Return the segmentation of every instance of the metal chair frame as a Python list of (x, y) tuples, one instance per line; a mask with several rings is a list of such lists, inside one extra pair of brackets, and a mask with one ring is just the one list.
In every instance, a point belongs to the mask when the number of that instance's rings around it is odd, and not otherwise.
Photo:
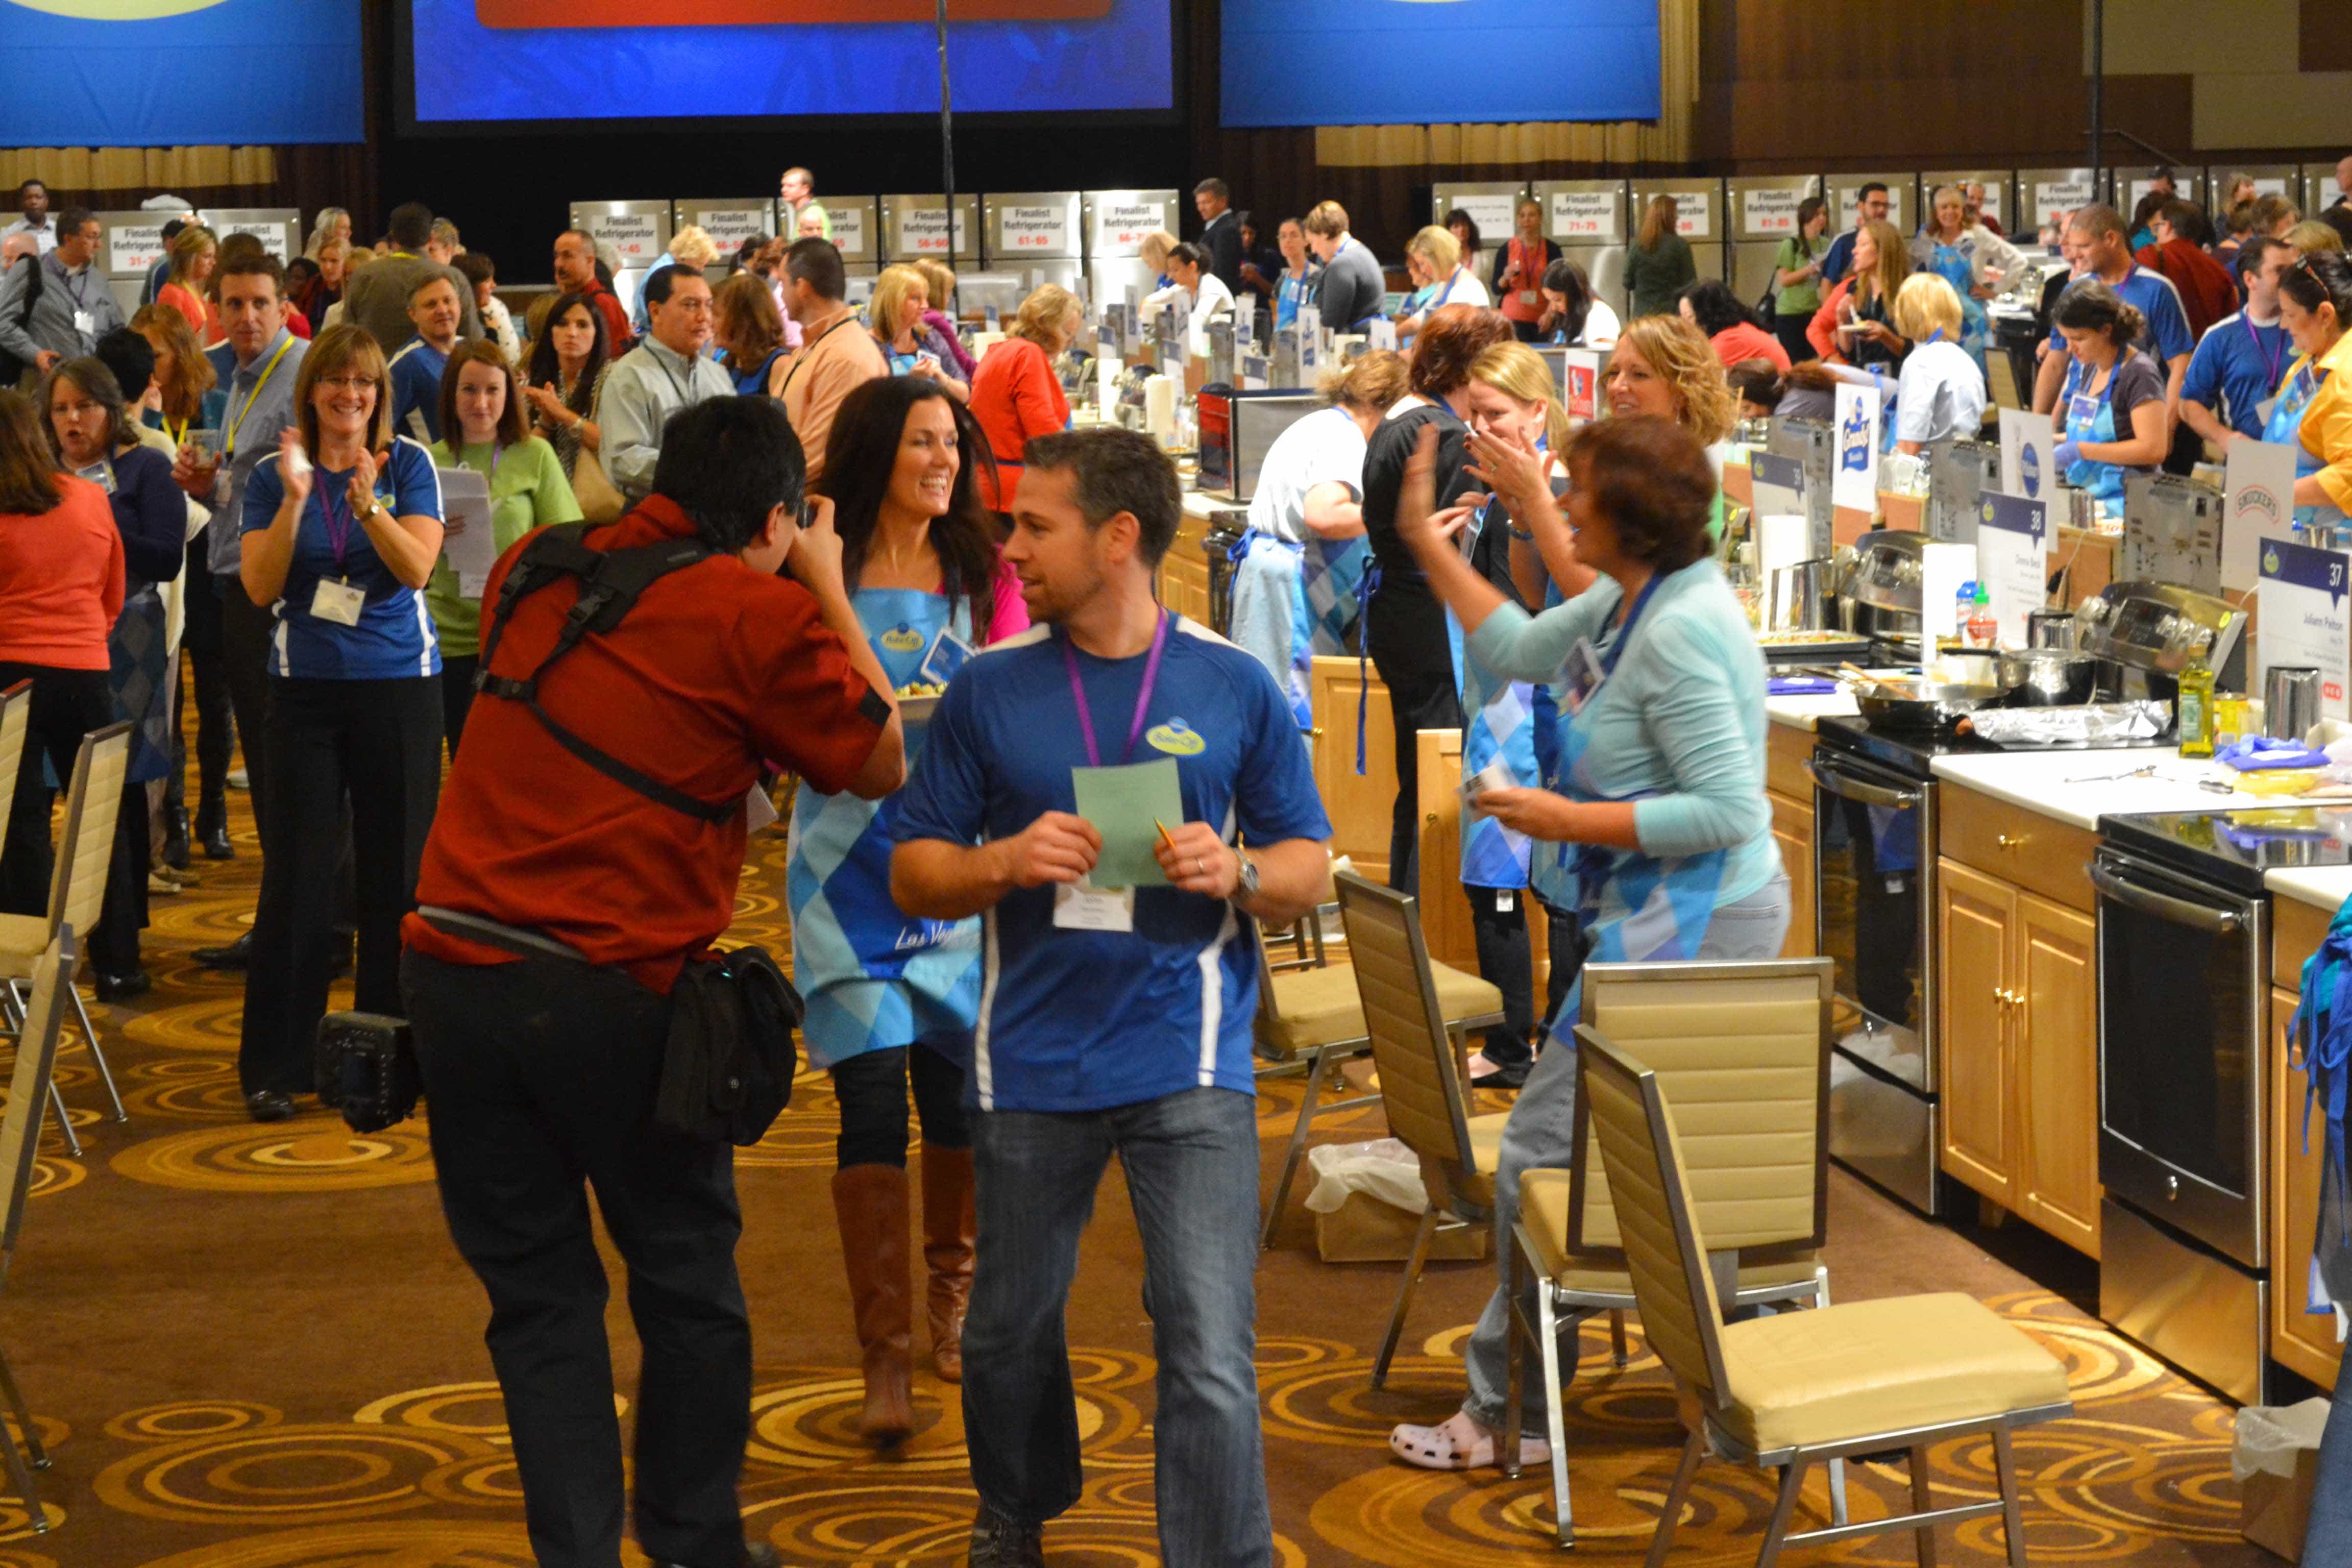
[[(1501, 1465), (1509, 1479), (1520, 1478), (1519, 1446), (1524, 1422), (1525, 1343), (1531, 1339), (1541, 1354), (1558, 1546), (1569, 1550), (1574, 1546), (1573, 1513), (1566, 1455), (1561, 1337), (1580, 1345), (1581, 1323), (1605, 1310), (1611, 1317), (1613, 1366), (1622, 1372), (1629, 1362), (1623, 1314), (1639, 1307), (1631, 1292), (1579, 1291), (1560, 1287), (1544, 1269), (1523, 1216), (1512, 1226), (1517, 1252), (1503, 1258), (1504, 1294), (1515, 1324), (1507, 1358), (1509, 1416), (1500, 1447)], [(1745, 1262), (1764, 1262), (1792, 1246), (1817, 1249), (1825, 1237), (1830, 1024), (1833, 988), (1833, 971), (1828, 959), (1740, 962), (1590, 964), (1585, 968), (1580, 1012), (1583, 1026), (1593, 1025), (1604, 994), (1613, 987), (1702, 984), (1714, 978), (1775, 979), (1810, 974), (1816, 982), (1821, 1001), (1821, 1064), (1816, 1100), (1814, 1234), (1775, 1247), (1741, 1249)], [(1568, 1256), (1610, 1268), (1622, 1265), (1622, 1248), (1591, 1244), (1583, 1233), (1589, 1161), (1595, 1156), (1587, 1103), (1580, 1093), (1573, 1124)], [(1826, 1265), (1817, 1265), (1811, 1280), (1724, 1290), (1724, 1300), (1738, 1307), (1778, 1305), (1802, 1300), (1819, 1309), (1832, 1304)], [(1523, 1257), (1535, 1279), (1538, 1319), (1529, 1321), (1514, 1279), (1513, 1267)], [(1848, 1518), (1843, 1463), (1834, 1459), (1829, 1468), (1833, 1522), (1843, 1525)], [(1581, 1353), (1567, 1361), (1569, 1378), (1577, 1372)]]
[[(47, 912), (51, 939), (66, 927), (69, 905), (79, 889), (73, 873), (82, 834), (91, 826), (90, 775), (97, 748), (119, 740), (127, 752), (133, 726), (123, 721), (87, 732), (81, 742), (68, 789), (65, 824), (59, 838), (56, 869)], [(84, 1039), (97, 1067), (117, 1122), (127, 1122), (128, 1115), (90, 1016), (69, 974), (65, 989), (81, 1026)], [(10, 979), (0, 990), (0, 1015), (5, 1015), (8, 1033), (21, 1034), (26, 1016), (26, 985), (22, 979)], [(79, 1159), (85, 1153), (53, 1075), (47, 1086), (70, 1154)], [(113, 836), (110, 824), (107, 837), (110, 860)], [(101, 885), (106, 878), (106, 867), (95, 872)]]
[[(61, 924), (47, 950), (36, 962), (25, 1023), (20, 1028), (5, 1118), (0, 1120), (1, 1196), (5, 1196), (5, 1216), (0, 1218), (0, 1283), (4, 1283), (12, 1266), (26, 1204), (61, 1029), (60, 991), (69, 994), (78, 956), (72, 927)], [(37, 1494), (32, 1472), (49, 1468), (50, 1460), (5, 1353), (0, 1353), (0, 1393), (15, 1420), (22, 1445), (0, 1432), (0, 1456), (16, 1496), (24, 1503), (34, 1532), (46, 1533), (51, 1527)]]
[[(1822, 1543), (1906, 1529), (1915, 1532), (1921, 1568), (1935, 1568), (1935, 1526), (2000, 1514), (2009, 1568), (2025, 1568), (2021, 1510), (2011, 1435), (2018, 1428), (2069, 1415), (2072, 1401), (1959, 1421), (1881, 1430), (1823, 1444), (1794, 1445), (1759, 1451), (1727, 1430), (1712, 1394), (1726, 1384), (1718, 1319), (1693, 1291), (1713, 1391), (1693, 1390), (1676, 1379), (1682, 1414), (1689, 1431), (1644, 1566), (1664, 1568), (1698, 1464), (1709, 1454), (1736, 1462), (1782, 1470), (1775, 1504), (1758, 1558), (1758, 1568), (1772, 1568), (1786, 1546)], [(1725, 1279), (1737, 1278), (1736, 1251), (1703, 1252), (1686, 1198), (1666, 1101), (1654, 1073), (1617, 1054), (1594, 1027), (1579, 1025), (1580, 1085), (1594, 1073), (1606, 1073), (1635, 1091), (1643, 1105), (1661, 1190), (1672, 1218), (1684, 1279), (1695, 1282), (1703, 1269), (1713, 1277), (1719, 1294)], [(1827, 1528), (1793, 1532), (1789, 1529), (1809, 1466), (1897, 1448), (1907, 1450), (1913, 1508), (1909, 1513), (1861, 1522), (1834, 1521)], [(1927, 1464), (1929, 1447), (1938, 1440), (1980, 1433), (1990, 1435), (1995, 1452), (2000, 1498), (1942, 1508), (1933, 1508)]]
[[(1343, 925), (1349, 929), (1351, 961), (1361, 969), (1350, 919), (1351, 904), (1358, 900), (1388, 905), (1399, 919), (1406, 936), (1428, 1037), (1433, 1044), (1454, 1135), (1453, 1162), (1464, 1170), (1475, 1170), (1475, 1162), (1468, 1125), (1471, 1091), (1466, 1068), (1466, 1033), (1500, 1021), (1500, 1014), (1482, 1015), (1448, 1024), (1442, 1016), (1415, 899), (1344, 871), (1334, 876)], [(1472, 1226), (1486, 1226), (1495, 1243), (1493, 1209), (1466, 1199), (1448, 1183), (1443, 1213), (1434, 1194), (1422, 1216), (1371, 1376), (1371, 1387), (1382, 1387), (1407, 1318), (1412, 1297), (1424, 1267), (1430, 1240), (1440, 1229), (1451, 1231)]]

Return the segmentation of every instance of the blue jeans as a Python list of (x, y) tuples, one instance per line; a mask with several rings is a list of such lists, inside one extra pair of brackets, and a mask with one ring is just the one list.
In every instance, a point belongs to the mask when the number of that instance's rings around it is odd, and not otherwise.
[[(1573, 1033), (1563, 1032), (1538, 1056), (1506, 1123), (1496, 1163), (1497, 1270), (1517, 1283), (1528, 1321), (1538, 1321), (1533, 1278), (1524, 1259), (1517, 1258), (1511, 1226), (1516, 1223), (1521, 1173), (1529, 1169), (1567, 1168), (1573, 1163), (1577, 1066)], [(1772, 959), (1781, 952), (1791, 913), (1790, 886), (1783, 876), (1753, 894), (1716, 909), (1694, 960), (1703, 962)], [(1499, 1284), (1478, 1321), (1465, 1352), (1469, 1389), (1462, 1409), (1483, 1426), (1498, 1430), (1507, 1419), (1507, 1356), (1513, 1317)], [(1548, 1428), (1539, 1388), (1526, 1402), (1523, 1429), (1540, 1438)], [(1576, 1004), (1572, 996), (1562, 1009), (1572, 1019)]]
[(2302, 1560), (2305, 1568), (2352, 1568), (2352, 1375), (2339, 1375), (2321, 1448)]
[(1167, 1568), (1249, 1568), (1272, 1563), (1272, 1538), (1254, 1361), (1254, 1271), (1257, 1259), (1259, 1143), (1253, 1097), (1211, 1087), (1093, 1113), (976, 1111), (971, 1120), (977, 1193), (976, 1270), (963, 1336), (962, 1402), (974, 1487), (992, 1512), (1037, 1524), (1065, 1512), (1082, 1493), (1081, 1455), (1064, 1317), (1080, 1243), (1106, 1164), (1116, 1152), (1124, 1171), (1145, 1255), (1144, 1306), (1151, 1319), (1157, 1363), (1155, 1479), (1161, 1553)]

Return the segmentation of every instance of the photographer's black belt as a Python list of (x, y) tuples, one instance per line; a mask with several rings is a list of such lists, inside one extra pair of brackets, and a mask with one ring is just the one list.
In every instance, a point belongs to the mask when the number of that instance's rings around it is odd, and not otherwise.
[(431, 926), (447, 935), (481, 943), (524, 957), (551, 958), (593, 966), (592, 961), (577, 950), (545, 933), (508, 924), (480, 916), (440, 907), (420, 905), (416, 912)]

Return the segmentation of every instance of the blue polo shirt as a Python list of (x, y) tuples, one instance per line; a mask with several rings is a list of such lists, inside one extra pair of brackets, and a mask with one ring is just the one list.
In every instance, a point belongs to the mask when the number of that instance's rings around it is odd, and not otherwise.
[[(351, 470), (336, 471), (315, 469), (311, 495), (298, 525), (294, 553), (281, 596), (272, 608), (274, 622), (268, 667), (271, 676), (294, 679), (379, 679), (436, 676), (442, 668), (437, 641), (424, 595), (402, 584), (376, 552), (362, 525), (351, 517), (347, 503)], [(396, 437), (378, 476), (374, 493), (396, 515), (443, 516), (438, 474), (426, 449), (404, 437)], [(242, 521), (244, 533), (268, 529), (285, 496), (278, 458), (258, 464), (246, 486)], [(320, 580), (346, 581), (365, 592), (366, 601), (356, 626), (318, 618), (310, 613)]]
[(442, 439), (439, 395), (448, 356), (418, 338), (414, 338), (388, 362), (393, 397), (393, 423), (395, 433), (426, 447)]
[[(2177, 289), (2168, 279), (2147, 268), (2136, 266), (2129, 277), (2112, 288), (2118, 298), (2142, 313), (2147, 328), (2134, 344), (2157, 361), (2159, 368), (2168, 374), (2170, 363), (2175, 357), (2191, 354), (2195, 343)], [(2050, 341), (2053, 349), (2065, 350), (2063, 336), (2053, 324)], [(2067, 285), (2069, 289), (2078, 285), (2081, 279)]]
[[(1052, 887), (1013, 890), (984, 915), (982, 986), (968, 1095), (981, 1109), (1048, 1112), (1097, 1111), (1205, 1086), (1255, 1092), (1251, 1037), (1258, 971), (1254, 924), (1226, 902), (1167, 888), (1138, 889), (1132, 932), (1055, 929)], [(1072, 768), (1088, 765), (1059, 631), (1044, 626), (983, 650), (955, 676), (930, 722), (910, 781), (898, 798), (895, 842), (936, 839), (964, 846), (1017, 835), (1047, 810), (1075, 811)], [(1330, 829), (1289, 704), (1263, 666), (1248, 654), (1189, 620), (1168, 637), (1133, 762), (1177, 759), (1186, 820), (1208, 822), (1252, 845), (1329, 837)], [(1076, 655), (1104, 762), (1116, 765), (1134, 713), (1149, 656), (1104, 659)]]
[(1858, 231), (1849, 228), (1835, 237), (1822, 259), (1820, 281), (1824, 290), (1843, 279), (1850, 268)]
[(2181, 395), (2210, 408), (2231, 428), (2258, 440), (2263, 436), (2266, 422), (2261, 407), (2273, 397), (2298, 354), (2281, 322), (2258, 327), (2241, 311), (2212, 324), (2198, 345), (2184, 378)]

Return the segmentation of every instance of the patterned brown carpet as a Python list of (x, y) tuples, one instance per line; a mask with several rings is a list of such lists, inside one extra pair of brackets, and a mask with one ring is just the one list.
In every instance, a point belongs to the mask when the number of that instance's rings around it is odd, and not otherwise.
[[(63, 1055), (60, 1080), (89, 1152), (70, 1160), (53, 1127), (0, 1313), (0, 1333), (55, 1458), (39, 1481), (49, 1533), (34, 1535), (21, 1502), (0, 1500), (0, 1568), (500, 1568), (530, 1563), (495, 1385), (479, 1340), (484, 1303), (443, 1232), (421, 1123), (362, 1140), (322, 1114), (262, 1129), (244, 1118), (233, 1070), (240, 984), (192, 967), (189, 949), (234, 935), (249, 915), (257, 861), (239, 795), (238, 860), (198, 866), (202, 887), (157, 903), (148, 957), (161, 983), (142, 1008), (95, 1009), (131, 1120), (101, 1121), (95, 1069), (77, 1042)], [(1297, 1202), (1261, 1274), (1259, 1358), (1280, 1563), (1423, 1565), (1550, 1561), (1549, 1482), (1426, 1474), (1391, 1462), (1383, 1437), (1394, 1420), (1440, 1418), (1459, 1394), (1458, 1342), (1489, 1288), (1486, 1264), (1433, 1267), (1420, 1293), (1391, 1389), (1375, 1394), (1365, 1379), (1392, 1296), (1392, 1265), (1325, 1266)], [(751, 1528), (797, 1563), (957, 1563), (971, 1504), (954, 1393), (918, 1377), (925, 1430), (896, 1458), (867, 1454), (850, 1436), (859, 1385), (827, 1190), (835, 1116), (824, 1079), (811, 1079), (769, 1140), (740, 1162), (747, 1228), (741, 1260), (757, 1321), (757, 1415), (743, 1484)], [(1833, 1184), (1829, 1262), (1841, 1300), (1929, 1289), (1970, 1289), (2025, 1326), (2069, 1363), (2078, 1413), (2021, 1439), (2030, 1549), (2035, 1562), (2235, 1564), (2269, 1561), (2237, 1537), (2227, 1408), (1955, 1231), (1925, 1226), (1842, 1174)], [(1086, 1244), (1070, 1333), (1078, 1352), (1089, 1481), (1082, 1505), (1048, 1531), (1049, 1558), (1066, 1564), (1154, 1564), (1150, 1341), (1136, 1231), (1120, 1194), (1107, 1191)], [(1647, 1547), (1678, 1442), (1667, 1384), (1652, 1358), (1612, 1375), (1597, 1334), (1571, 1397), (1572, 1468), (1583, 1558), (1631, 1563)], [(1704, 1468), (1675, 1562), (1750, 1562), (1771, 1491), (1755, 1472)], [(782, 834), (761, 839), (739, 909), (738, 939), (783, 942)], [(1935, 1454), (1939, 1500), (1994, 1495), (1988, 1446), (1949, 1443)], [(1914, 1543), (1900, 1534), (1793, 1554), (1792, 1561), (1909, 1564)], [(1896, 1512), (1906, 1483), (1893, 1470), (1854, 1474), (1856, 1518)], [(1945, 1563), (1998, 1562), (1997, 1520), (1942, 1532)], [(1297, 1090), (1285, 1084), (1264, 1102), (1269, 1185)], [(633, 1387), (635, 1347), (619, 1304), (610, 1314), (622, 1388)], [(1376, 1110), (1330, 1126), (1332, 1137), (1378, 1135)]]

